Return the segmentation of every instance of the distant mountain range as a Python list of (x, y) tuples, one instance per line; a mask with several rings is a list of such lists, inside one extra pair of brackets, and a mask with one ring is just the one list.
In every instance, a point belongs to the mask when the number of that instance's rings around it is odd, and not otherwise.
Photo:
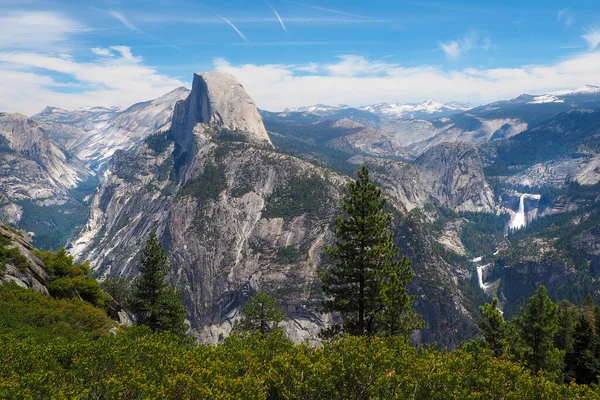
[(308, 106), (287, 108), (282, 112), (287, 113), (308, 113), (323, 116), (329, 116), (338, 114), (342, 111), (354, 108), (358, 110), (365, 111), (387, 118), (406, 119), (427, 119), (450, 115), (468, 110), (474, 107), (470, 104), (465, 104), (456, 102), (444, 103), (438, 102), (430, 99), (420, 103), (395, 103), (391, 104), (385, 103), (381, 103), (356, 107), (352, 107), (348, 105), (329, 105), (319, 104)]

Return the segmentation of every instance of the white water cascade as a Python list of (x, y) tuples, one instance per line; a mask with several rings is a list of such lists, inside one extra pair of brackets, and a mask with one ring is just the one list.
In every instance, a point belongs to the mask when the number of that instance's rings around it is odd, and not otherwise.
[(484, 290), (484, 291), (490, 286), (483, 282), (483, 269), (489, 266), (489, 264), (485, 265), (482, 265), (484, 266), (479, 265), (475, 268), (477, 269), (478, 281), (480, 288)]
[(512, 229), (518, 229), (523, 228), (526, 224), (526, 219), (524, 207), (524, 201), (525, 195), (521, 195), (520, 198), (519, 207), (518, 211), (512, 218), (509, 224), (509, 228)]

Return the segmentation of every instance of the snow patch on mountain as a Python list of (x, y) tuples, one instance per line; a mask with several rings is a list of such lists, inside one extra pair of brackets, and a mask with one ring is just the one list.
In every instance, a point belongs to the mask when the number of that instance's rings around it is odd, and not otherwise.
[(417, 118), (419, 114), (435, 114), (447, 112), (459, 112), (466, 111), (473, 108), (473, 106), (469, 104), (462, 104), (457, 102), (441, 103), (430, 99), (421, 103), (405, 103), (407, 104), (395, 103), (391, 104), (385, 103), (364, 106), (357, 108), (360, 110), (367, 111), (378, 114), (395, 118), (400, 118), (404, 119), (409, 118)]

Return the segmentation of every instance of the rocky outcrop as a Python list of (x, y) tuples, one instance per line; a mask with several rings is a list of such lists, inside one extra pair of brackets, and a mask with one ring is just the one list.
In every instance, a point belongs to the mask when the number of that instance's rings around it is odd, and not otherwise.
[(461, 211), (481, 211), (488, 212), (493, 211), (494, 207), (493, 193), (485, 179), (482, 162), (474, 145), (458, 142), (456, 143), (445, 143), (431, 148), (418, 158), (415, 162), (422, 185), (430, 190), (430, 195), (446, 206)]
[(172, 132), (175, 139), (184, 151), (188, 151), (193, 145), (191, 133), (199, 122), (209, 126), (228, 130), (243, 137), (247, 141), (254, 144), (262, 144), (272, 147), (271, 142), (264, 126), (260, 115), (253, 101), (237, 80), (229, 74), (216, 71), (194, 74), (191, 93), (186, 100), (177, 104), (173, 114)]
[(328, 124), (332, 130), (343, 131), (347, 131), (344, 135), (329, 141), (327, 145), (352, 154), (366, 154), (375, 156), (392, 157), (408, 160), (414, 158), (411, 153), (404, 148), (400, 138), (388, 132), (348, 119), (333, 121), (326, 121), (320, 124)]
[(493, 192), (485, 179), (481, 160), (474, 146), (466, 143), (444, 143), (430, 149), (422, 155), (412, 164), (386, 159), (378, 159), (366, 157), (353, 157), (350, 161), (356, 164), (366, 164), (371, 168), (375, 179), (409, 210), (429, 204), (441, 205), (459, 211), (493, 212), (496, 208)]
[(16, 231), (5, 225), (0, 224), (0, 241), (3, 247), (11, 249), (17, 249), (22, 258), (17, 261), (12, 260), (8, 260), (0, 270), (0, 283), (4, 281), (12, 281), (23, 287), (31, 289), (44, 294), (48, 294), (49, 277), (47, 272), (44, 267), (43, 262), (33, 253), (35, 249), (27, 240)]

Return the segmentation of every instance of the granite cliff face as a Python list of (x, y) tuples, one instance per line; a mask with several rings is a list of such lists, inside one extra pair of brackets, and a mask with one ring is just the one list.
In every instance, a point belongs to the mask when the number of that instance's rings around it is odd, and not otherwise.
[(109, 108), (98, 107), (68, 110), (50, 107), (31, 118), (40, 122), (50, 135), (54, 139), (77, 157), (87, 163), (91, 168), (96, 169), (103, 167), (117, 150), (129, 150), (150, 134), (160, 129), (168, 129), (175, 105), (179, 101), (185, 99), (189, 93), (188, 89), (180, 87), (154, 100), (138, 103), (124, 110)]
[(177, 104), (173, 114), (172, 130), (174, 138), (184, 151), (189, 151), (193, 145), (191, 133), (199, 122), (213, 127), (218, 130), (224, 129), (243, 136), (245, 141), (256, 144), (262, 144), (272, 147), (270, 139), (262, 122), (262, 118), (252, 100), (237, 80), (229, 74), (214, 71), (205, 73), (195, 73), (192, 85), (192, 91), (186, 100)]
[(15, 199), (24, 198), (37, 200), (46, 199), (50, 201), (57, 201), (64, 196), (67, 190), (76, 187), (78, 183), (86, 179), (92, 173), (79, 162), (58, 146), (37, 123), (21, 114), (14, 114), (0, 113), (0, 144), (3, 155), (0, 159), (2, 166), (4, 183), (2, 187), (5, 196)]
[[(85, 210), (82, 211), (79, 202), (73, 198), (73, 191), (83, 183), (93, 179), (94, 174), (75, 157), (51, 139), (47, 133), (39, 124), (23, 115), (0, 113), (0, 193), (2, 197), (0, 201), (0, 220), (17, 225), (34, 236), (37, 245), (62, 246), (71, 232), (72, 225), (77, 224), (79, 216), (85, 217)], [(71, 221), (64, 226), (57, 227), (57, 222), (63, 219)]]
[(376, 180), (384, 187), (409, 210), (429, 204), (440, 205), (458, 211), (494, 212), (496, 208), (493, 192), (486, 180), (483, 171), (483, 165), (476, 149), (472, 144), (459, 143), (445, 143), (431, 148), (418, 158), (411, 164), (392, 160), (363, 157), (354, 157), (351, 161), (357, 164), (365, 163), (372, 168)]
[[(257, 111), (241, 88), (230, 75), (213, 72), (194, 75), (194, 83), (189, 98), (176, 105), (171, 129), (149, 137), (132, 152), (116, 152), (92, 201), (89, 219), (85, 229), (72, 241), (70, 250), (79, 260), (88, 259), (98, 275), (135, 277), (138, 254), (148, 234), (156, 230), (175, 265), (174, 280), (184, 292), (190, 323), (201, 340), (213, 342), (230, 330), (243, 304), (255, 291), (264, 290), (274, 294), (289, 315), (285, 322), (288, 334), (295, 340), (315, 339), (319, 330), (332, 316), (319, 314), (321, 294), (315, 269), (321, 264), (324, 246), (331, 239), (330, 226), (332, 219), (339, 211), (340, 198), (349, 178), (291, 156), (275, 152), (272, 148)], [(398, 228), (397, 241), (405, 253), (412, 257), (416, 278), (413, 288), (418, 295), (417, 310), (425, 314), (429, 326), (420, 335), (421, 339), (451, 345), (473, 333), (473, 322), (462, 304), (464, 300), (454, 278), (458, 272), (436, 256), (418, 221), (407, 219)], [(399, 217), (405, 214), (403, 206), (394, 201)]]

